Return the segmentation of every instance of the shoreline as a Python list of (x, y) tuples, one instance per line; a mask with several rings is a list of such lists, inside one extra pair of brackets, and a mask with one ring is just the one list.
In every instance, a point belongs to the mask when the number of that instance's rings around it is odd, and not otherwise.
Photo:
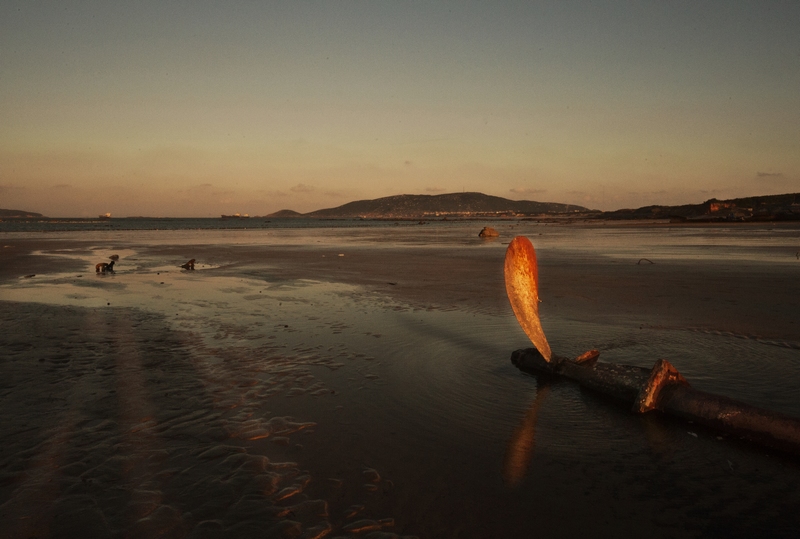
[[(800, 301), (784, 291), (793, 289), (796, 277), (784, 270), (800, 264), (792, 249), (787, 248), (783, 259), (728, 262), (725, 258), (671, 258), (643, 251), (613, 258), (561, 245), (560, 234), (550, 238), (532, 234), (541, 266), (542, 296), (546, 303), (545, 318), (549, 313), (587, 320), (618, 312), (638, 313), (645, 320), (657, 317), (678, 327), (707, 328), (800, 341), (800, 324), (791, 313), (800, 311)], [(506, 242), (517, 229), (513, 227), (496, 241), (464, 237), (464, 245), (449, 245), (448, 240), (427, 244), (424, 238), (401, 236), (405, 244), (375, 242), (370, 236), (340, 239), (333, 233), (333, 242), (309, 242), (303, 238), (317, 231), (300, 231), (286, 243), (270, 244), (276, 239), (250, 231), (237, 232), (237, 240), (250, 239), (252, 243), (226, 245), (217, 243), (227, 236), (223, 230), (207, 244), (192, 242), (192, 231), (182, 231), (181, 243), (171, 243), (172, 231), (144, 231), (150, 237), (162, 238), (157, 244), (131, 243), (146, 263), (122, 260), (117, 265), (116, 279), (122, 279), (126, 272), (148, 272), (150, 266), (168, 264), (167, 271), (179, 271), (178, 266), (191, 258), (214, 267), (213, 274), (262, 276), (259, 265), (268, 260), (269, 274), (282, 280), (319, 279), (367, 287), (376, 292), (423, 307), (429, 304), (507, 315), (511, 312), (505, 294), (501, 268)], [(94, 264), (115, 251), (127, 248), (123, 238), (105, 238), (79, 239), (85, 233), (73, 233), (75, 238), (49, 238), (3, 239), (4, 264), (0, 268), (0, 284), (22, 283), (26, 275), (94, 274)], [(644, 258), (656, 264), (637, 264)], [(99, 249), (107, 255), (89, 254)], [(570, 226), (558, 229), (569, 234)], [(552, 230), (549, 226), (531, 230)]]

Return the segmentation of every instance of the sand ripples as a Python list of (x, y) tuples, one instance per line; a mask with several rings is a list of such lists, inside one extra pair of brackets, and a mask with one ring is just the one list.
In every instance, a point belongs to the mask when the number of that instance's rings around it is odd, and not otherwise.
[[(287, 358), (269, 346), (214, 349), (189, 334), (172, 331), (153, 315), (136, 311), (14, 307), (14, 314), (6, 312), (3, 323), (10, 331), (0, 342), (4, 357), (3, 422), (15, 436), (3, 449), (0, 514), (11, 536), (178, 537), (324, 537), (337, 530), (344, 535), (360, 536), (380, 531), (392, 537), (393, 519), (370, 519), (349, 510), (333, 515), (326, 500), (308, 492), (309, 485), (323, 480), (301, 470), (296, 461), (273, 461), (265, 452), (264, 441), (278, 440), (288, 447), (299, 432), (313, 430), (316, 423), (271, 415), (264, 409), (265, 399), (277, 393), (314, 395), (324, 387), (309, 374), (309, 365), (337, 367), (332, 359), (305, 349), (303, 355)], [(40, 322), (43, 315), (56, 330), (42, 330), (36, 350), (21, 346), (12, 328)]]

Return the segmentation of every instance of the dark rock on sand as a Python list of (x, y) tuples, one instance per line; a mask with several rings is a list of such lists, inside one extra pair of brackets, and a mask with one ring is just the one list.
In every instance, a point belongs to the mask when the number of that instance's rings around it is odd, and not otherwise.
[(497, 237), (500, 235), (499, 234), (496, 230), (491, 227), (485, 227), (479, 232), (479, 237)]

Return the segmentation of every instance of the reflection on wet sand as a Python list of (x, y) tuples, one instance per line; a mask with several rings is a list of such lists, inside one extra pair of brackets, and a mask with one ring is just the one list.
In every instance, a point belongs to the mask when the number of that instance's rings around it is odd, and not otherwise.
[(505, 482), (511, 487), (516, 487), (522, 482), (529, 468), (535, 445), (536, 424), (538, 419), (539, 412), (550, 391), (549, 385), (541, 382), (537, 385), (537, 394), (518, 427), (514, 431), (509, 441), (503, 464), (503, 474)]

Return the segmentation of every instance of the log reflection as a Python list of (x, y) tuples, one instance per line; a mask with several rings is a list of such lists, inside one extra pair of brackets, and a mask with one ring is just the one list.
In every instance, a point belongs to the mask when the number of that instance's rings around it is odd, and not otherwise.
[(537, 387), (537, 393), (535, 398), (522, 420), (519, 426), (515, 429), (510, 438), (503, 465), (503, 476), (507, 486), (514, 487), (519, 485), (527, 473), (533, 454), (535, 443), (535, 429), (540, 409), (550, 391), (549, 384), (540, 383)]

